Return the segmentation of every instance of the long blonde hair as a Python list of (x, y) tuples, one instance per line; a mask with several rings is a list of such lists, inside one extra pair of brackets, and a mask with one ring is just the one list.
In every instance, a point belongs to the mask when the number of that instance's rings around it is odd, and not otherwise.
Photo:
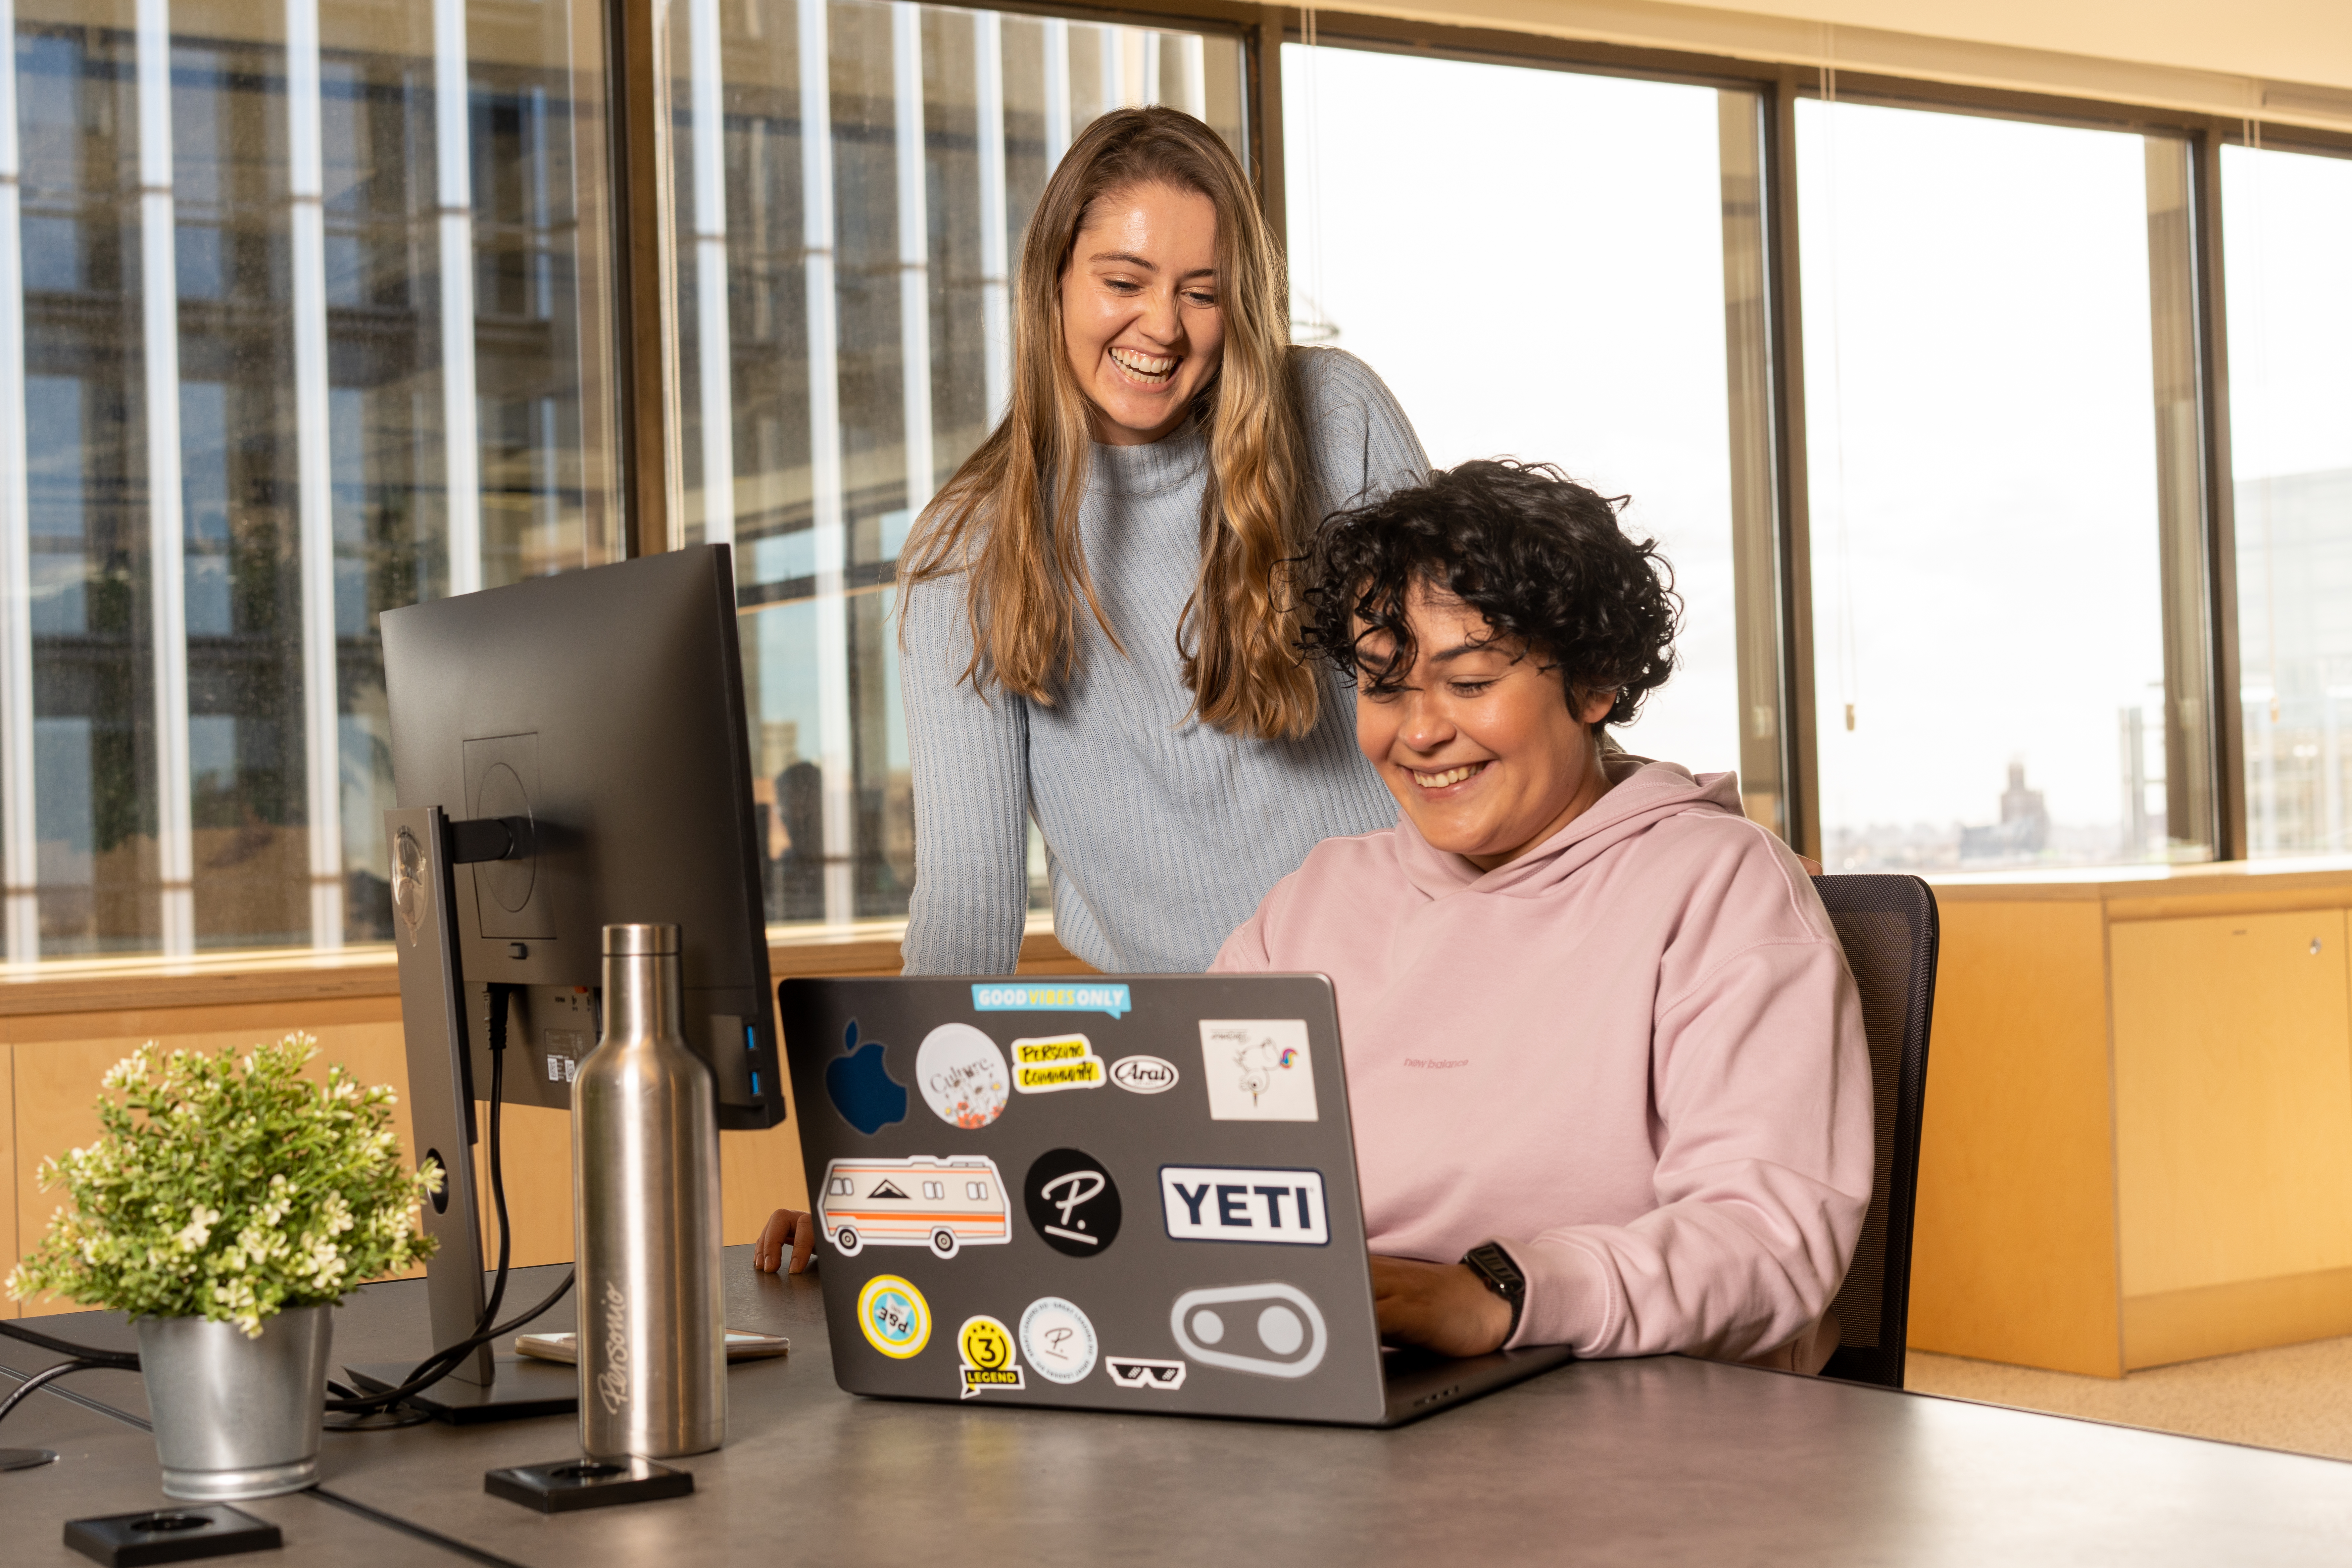
[(1217, 133), (1194, 117), (1161, 106), (1107, 112), (1084, 130), (1051, 177), (1025, 232), (1016, 281), (1011, 400), (1005, 417), (927, 507), (906, 556), (906, 582), (963, 573), (974, 653), (962, 676), (981, 690), (989, 682), (1049, 707), (1078, 668), (1076, 610), (1080, 601), (1123, 655), (1091, 584), (1077, 522), (1093, 458), (1087, 401), (1067, 360), (1061, 308), (1062, 279), (1091, 204), (1109, 195), (1156, 182), (1204, 195), (1214, 208), (1216, 285), (1224, 336), (1220, 365), (1193, 403), (1192, 416), (1206, 426), (1211, 467), (1202, 504), (1200, 576), (1175, 633), (1198, 718), (1221, 731), (1260, 738), (1301, 736), (1315, 725), (1320, 687), (1297, 653), (1286, 562), (1300, 552), (1313, 508), (1288, 343), (1288, 310), (1283, 262), (1240, 164)]

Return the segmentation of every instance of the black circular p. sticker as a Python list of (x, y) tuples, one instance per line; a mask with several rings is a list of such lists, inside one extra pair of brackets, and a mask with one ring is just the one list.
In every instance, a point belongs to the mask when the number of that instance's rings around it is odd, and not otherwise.
[(1070, 1257), (1089, 1257), (1107, 1251), (1118, 1235), (1123, 1214), (1118, 1191), (1103, 1163), (1083, 1151), (1061, 1148), (1047, 1151), (1031, 1164), (1024, 1184), (1024, 1206), (1031, 1223), (1045, 1244)]

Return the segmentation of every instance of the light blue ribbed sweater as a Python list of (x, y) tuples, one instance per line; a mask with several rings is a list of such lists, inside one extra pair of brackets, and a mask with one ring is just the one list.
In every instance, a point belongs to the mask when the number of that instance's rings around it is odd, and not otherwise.
[[(1079, 517), (1088, 569), (1124, 658), (1083, 611), (1076, 618), (1081, 671), (1050, 709), (988, 686), (984, 700), (959, 679), (971, 654), (962, 576), (914, 584), (903, 594), (901, 683), (909, 742), (916, 820), (916, 879), (903, 952), (908, 973), (1003, 973), (1015, 968), (1027, 904), (1025, 817), (1034, 814), (1047, 848), (1056, 934), (1071, 952), (1108, 973), (1200, 972), (1269, 889), (1323, 838), (1386, 828), (1398, 816), (1394, 801), (1354, 744), (1352, 695), (1328, 671), (1319, 723), (1300, 741), (1238, 739), (1192, 720), (1177, 644), (1179, 620), (1198, 580), (1206, 436), (1191, 425), (1148, 447), (1094, 447), (1094, 469)], [(1364, 363), (1336, 349), (1295, 349), (1318, 509), (1351, 506), (1424, 476), (1428, 459), (1395, 397)]]

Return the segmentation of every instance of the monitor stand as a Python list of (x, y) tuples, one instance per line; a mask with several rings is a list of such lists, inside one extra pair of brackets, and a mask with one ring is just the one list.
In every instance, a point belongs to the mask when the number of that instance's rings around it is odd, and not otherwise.
[[(454, 1373), (405, 1400), (443, 1423), (460, 1426), (501, 1420), (571, 1415), (577, 1409), (578, 1373), (576, 1366), (520, 1356), (496, 1356), (494, 1381), (487, 1384), (460, 1381)], [(345, 1371), (362, 1394), (380, 1394), (397, 1388), (413, 1373), (415, 1363), (380, 1363), (347, 1365)]]
[[(446, 1172), (443, 1191), (421, 1206), (424, 1227), (438, 1245), (425, 1269), (432, 1345), (460, 1343), (475, 1332), (485, 1307), (482, 1232), (471, 1148), (475, 1136), (453, 865), (504, 858), (530, 826), (517, 819), (454, 824), (438, 806), (391, 809), (384, 813), (391, 868), (413, 1149), (420, 1159), (431, 1152)], [(577, 1406), (578, 1373), (573, 1366), (495, 1354), (487, 1343), (471, 1352), (449, 1375), (405, 1401), (457, 1424), (572, 1413)], [(416, 1363), (350, 1365), (346, 1369), (364, 1393), (382, 1393), (402, 1385)]]

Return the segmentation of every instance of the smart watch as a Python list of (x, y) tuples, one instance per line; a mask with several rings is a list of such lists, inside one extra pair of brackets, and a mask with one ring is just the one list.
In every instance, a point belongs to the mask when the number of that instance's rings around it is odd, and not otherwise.
[(1528, 1286), (1525, 1276), (1500, 1244), (1490, 1241), (1470, 1250), (1460, 1261), (1476, 1274), (1486, 1288), (1507, 1302), (1511, 1310), (1510, 1327), (1503, 1341), (1507, 1345), (1518, 1331)]

